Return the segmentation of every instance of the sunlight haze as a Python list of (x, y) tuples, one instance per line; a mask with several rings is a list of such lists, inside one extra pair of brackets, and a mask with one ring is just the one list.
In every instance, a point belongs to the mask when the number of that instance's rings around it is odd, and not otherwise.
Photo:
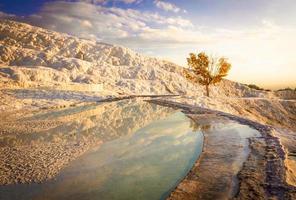
[(294, 47), (296, 46), (296, 13), (296, 2), (292, 0), (252, 0), (248, 1), (226, 0), (192, 0), (180, 1), (174, 0), (170, 1), (126, 0), (111, 1), (107, 0), (78, 0), (76, 1), (41, 1), (37, 4), (31, 5), (26, 5), (22, 8), (14, 9), (7, 3), (0, 6), (0, 17), (20, 20), (31, 24), (93, 40), (126, 46), (141, 53), (175, 62), (183, 66), (186, 65), (186, 58), (190, 52), (205, 51), (211, 54), (229, 58), (233, 66), (228, 79), (244, 83), (255, 84), (272, 89), (277, 89), (285, 87), (296, 87), (295, 75), (296, 71), (296, 60)]

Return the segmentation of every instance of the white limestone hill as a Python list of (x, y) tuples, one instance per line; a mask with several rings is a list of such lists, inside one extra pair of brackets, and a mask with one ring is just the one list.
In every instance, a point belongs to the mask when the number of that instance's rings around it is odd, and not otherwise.
[[(91, 90), (103, 90), (112, 92), (116, 94), (173, 94), (200, 95), (204, 95), (204, 87), (188, 82), (182, 75), (183, 68), (173, 63), (166, 61), (141, 55), (127, 48), (79, 38), (18, 22), (7, 20), (0, 20), (0, 81), (1, 85), (16, 85), (24, 87), (39, 87), (62, 88), (75, 90), (83, 86)], [(212, 95), (254, 97), (260, 96), (265, 96), (269, 93), (263, 92), (259, 92), (241, 84), (225, 80), (216, 87), (211, 88)]]

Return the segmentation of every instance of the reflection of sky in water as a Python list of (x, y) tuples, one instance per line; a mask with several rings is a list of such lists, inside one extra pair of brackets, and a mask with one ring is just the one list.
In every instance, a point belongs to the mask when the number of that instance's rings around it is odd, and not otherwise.
[[(0, 193), (4, 194), (8, 194), (9, 199), (98, 199), (160, 199), (165, 197), (168, 193), (188, 172), (201, 152), (203, 139), (201, 132), (192, 130), (190, 120), (183, 113), (169, 110), (165, 116), (161, 117), (156, 117), (147, 124), (137, 129), (131, 134), (123, 134), (104, 144), (99, 148), (92, 151), (72, 162), (69, 167), (65, 168), (55, 180), (50, 181), (40, 184), (10, 186), (0, 189)], [(127, 117), (127, 113), (139, 112), (136, 106), (122, 109)], [(125, 128), (120, 128), (116, 131), (123, 130), (129, 130)], [(145, 115), (149, 113), (141, 113), (141, 115)], [(135, 124), (138, 120), (132, 120)]]
[[(38, 140), (40, 134), (45, 142), (52, 142), (51, 137), (57, 137), (66, 142), (73, 142), (73, 138), (68, 136), (75, 132), (76, 141), (87, 136), (93, 141), (104, 141), (102, 145), (93, 149), (86, 154), (74, 161), (53, 180), (41, 184), (19, 185), (12, 185), (0, 187), (0, 199), (69, 199), (74, 200), (79, 199), (111, 199), (129, 200), (138, 199), (164, 199), (175, 186), (188, 172), (201, 152), (203, 140), (202, 133), (222, 135), (222, 137), (216, 137), (218, 144), (234, 143), (239, 146), (244, 146), (243, 152), (232, 163), (228, 163), (226, 154), (226, 161), (228, 166), (238, 170), (248, 151), (245, 138), (256, 135), (257, 131), (246, 126), (241, 125), (231, 121), (216, 121), (208, 117), (202, 118), (194, 123), (182, 113), (171, 109), (144, 102), (126, 101), (115, 103), (105, 104), (87, 109), (77, 115), (75, 111), (70, 120), (55, 128), (39, 133), (38, 137), (33, 134)], [(31, 141), (36, 138), (26, 136), (26, 141)], [(51, 117), (58, 115), (49, 113), (44, 116)], [(27, 144), (24, 140), (21, 144)]]
[[(192, 132), (189, 127), (189, 120), (181, 113), (176, 113), (168, 118), (154, 122), (147, 126), (139, 130), (132, 136), (127, 136), (105, 144), (98, 150), (91, 153), (74, 162), (72, 165), (63, 171), (61, 178), (67, 180), (66, 186), (62, 180), (57, 181), (59, 186), (64, 188), (63, 194), (68, 192), (74, 194), (83, 193), (86, 189), (90, 192), (85, 196), (102, 199), (158, 199), (173, 187), (190, 169), (201, 150), (202, 144), (202, 137), (201, 133)], [(60, 197), (61, 194), (53, 194), (53, 197)], [(72, 191), (71, 188), (77, 188)], [(70, 198), (75, 199), (73, 196)]]
[(133, 100), (125, 100), (117, 102), (107, 103), (97, 105), (81, 106), (59, 110), (53, 110), (31, 116), (32, 117), (23, 119), (22, 121), (28, 121), (32, 123), (38, 123), (38, 120), (51, 120), (56, 119), (61, 120), (61, 124), (54, 127), (42, 129), (37, 131), (24, 134), (20, 134), (16, 137), (10, 137), (14, 135), (5, 135), (0, 137), (0, 146), (7, 146), (28, 145), (34, 143), (49, 143), (54, 142), (77, 143), (86, 139), (93, 141), (106, 141), (113, 140), (119, 137), (132, 134), (138, 129), (145, 126), (151, 122), (165, 117), (176, 111), (173, 109), (152, 104), (143, 101)]

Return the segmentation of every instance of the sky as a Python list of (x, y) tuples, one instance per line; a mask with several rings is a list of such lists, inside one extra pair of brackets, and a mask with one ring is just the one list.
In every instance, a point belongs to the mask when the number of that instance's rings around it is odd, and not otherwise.
[(51, 0), (0, 0), (0, 17), (18, 20), (49, 29), (74, 35), (80, 37), (125, 46), (143, 54), (164, 59), (186, 66), (186, 58), (190, 52), (196, 53), (202, 51), (214, 56), (222, 56), (227, 57), (233, 66), (227, 79), (249, 84), (255, 84), (268, 89), (276, 89), (288, 87), (296, 88), (296, 54), (294, 49), (296, 45), (296, 0), (290, 0), (165, 0), (61, 0), (57, 1)]

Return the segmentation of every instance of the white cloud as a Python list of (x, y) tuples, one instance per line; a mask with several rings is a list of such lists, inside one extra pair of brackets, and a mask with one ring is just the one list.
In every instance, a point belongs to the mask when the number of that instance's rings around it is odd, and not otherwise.
[[(25, 18), (20, 19), (30, 22), (32, 24), (51, 29), (61, 32), (65, 32), (77, 36), (95, 38), (107, 42), (125, 45), (136, 48), (142, 48), (146, 45), (153, 46), (166, 46), (170, 45), (175, 46), (179, 45), (208, 44), (216, 44), (228, 42), (238, 41), (242, 42), (248, 40), (265, 40), (274, 37), (282, 30), (267, 19), (262, 20), (262, 27), (243, 30), (238, 30), (211, 28), (202, 28), (194, 26), (190, 20), (180, 17), (166, 17), (154, 12), (142, 12), (132, 9), (123, 9), (115, 7), (105, 7), (101, 5), (97, 5), (90, 3), (80, 2), (68, 2), (58, 1), (56, 2), (46, 3), (40, 12)], [(0, 13), (0, 16), (11, 17), (4, 13)], [(125, 2), (135, 2), (135, 0), (128, 0)], [(96, 0), (101, 2), (104, 0)]]
[(8, 14), (0, 11), (0, 18), (7, 18), (12, 17), (16, 17), (16, 16), (12, 14)]
[(157, 7), (163, 10), (167, 11), (171, 11), (177, 13), (181, 11), (181, 9), (175, 5), (171, 3), (160, 0), (155, 0), (154, 3), (156, 6)]
[(96, 4), (105, 4), (109, 2), (122, 2), (127, 4), (138, 3), (139, 3), (143, 0), (77, 0), (77, 2), (82, 2)]
[[(229, 57), (234, 66), (230, 74), (231, 79), (245, 82), (259, 84), (263, 74), (270, 74), (263, 77), (270, 82), (277, 79), (279, 75), (284, 73), (284, 68), (289, 74), (284, 76), (287, 80), (296, 82), (294, 76), (296, 60), (293, 49), (296, 44), (295, 36), (296, 30), (295, 26), (278, 25), (268, 18), (263, 18), (260, 25), (255, 25), (237, 29), (232, 28), (206, 27), (200, 27), (194, 24), (189, 20), (179, 16), (164, 16), (156, 12), (140, 11), (132, 9), (124, 9), (82, 2), (69, 2), (58, 1), (54, 2), (46, 3), (39, 13), (23, 18), (18, 19), (32, 24), (82, 37), (94, 39), (105, 42), (123, 45), (143, 52), (147, 52), (153, 56), (161, 56), (163, 58), (167, 58), (180, 64), (185, 64), (188, 52), (204, 50)], [(12, 19), (17, 16), (0, 13), (0, 18), (7, 18)]]
[(88, 28), (92, 28), (93, 27), (92, 23), (88, 20), (82, 20), (81, 23), (81, 25)]
[(142, 12), (132, 9), (123, 9), (115, 7), (105, 7), (101, 5), (97, 5), (92, 3), (80, 2), (70, 2), (58, 1), (56, 2), (46, 3), (40, 12), (22, 19), (21, 20), (29, 23), (61, 32), (65, 32), (77, 36), (94, 38), (107, 42), (125, 45), (141, 43), (142, 44), (154, 42), (157, 43), (163, 38), (163, 43), (169, 43), (188, 42), (191, 40), (200, 41), (200, 38), (195, 39), (193, 38), (199, 35), (193, 32), (194, 27), (190, 20), (180, 17), (166, 17), (154, 12)]

